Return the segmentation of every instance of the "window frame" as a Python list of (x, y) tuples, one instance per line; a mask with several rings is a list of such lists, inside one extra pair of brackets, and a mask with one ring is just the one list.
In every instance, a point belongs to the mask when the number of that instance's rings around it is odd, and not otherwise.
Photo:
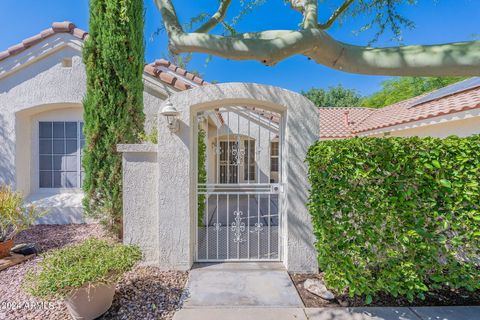
[[(83, 154), (82, 141), (84, 142), (85, 138), (82, 131), (84, 124), (84, 120), (66, 119), (40, 119), (36, 121), (36, 147), (37, 151), (36, 156), (36, 182), (35, 189), (39, 192), (45, 192), (76, 193), (82, 191), (82, 175), (84, 175), (84, 171), (82, 165)], [(76, 123), (76, 141), (77, 151), (75, 156), (76, 158), (76, 167), (75, 171), (76, 183), (77, 187), (53, 187), (54, 183), (52, 174), (52, 187), (41, 187), (40, 184), (41, 179), (40, 176), (41, 171), (60, 171), (58, 170), (47, 170), (40, 170), (40, 160), (41, 156), (40, 145), (41, 140), (40, 133), (40, 123), (52, 123), (52, 132), (53, 132), (53, 123), (63, 123), (65, 128), (65, 123), (72, 122)], [(67, 140), (73, 140), (73, 138), (66, 138), (66, 131), (63, 139), (66, 143)], [(66, 156), (66, 148), (64, 153), (57, 156)], [(52, 148), (52, 157), (55, 155)], [(52, 133), (52, 143), (54, 138)], [(61, 169), (60, 172), (64, 172)]]

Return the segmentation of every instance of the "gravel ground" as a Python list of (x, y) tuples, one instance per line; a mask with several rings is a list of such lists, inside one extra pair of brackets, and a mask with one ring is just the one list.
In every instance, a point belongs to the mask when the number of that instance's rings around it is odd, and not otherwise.
[[(125, 275), (123, 279), (118, 284), (112, 307), (101, 319), (170, 319), (180, 304), (180, 297), (187, 279), (187, 273), (170, 271), (160, 271), (156, 268), (139, 266)], [(26, 271), (35, 265), (42, 258), (37, 257), (33, 259), (14, 266), (0, 272), (0, 319), (56, 319), (60, 320), (69, 319), (69, 315), (62, 302), (43, 302), (29, 295), (22, 290), (21, 284)], [(74, 244), (91, 237), (109, 239), (100, 225), (90, 224), (88, 225), (39, 225), (19, 234), (16, 239), (16, 243), (35, 243), (41, 252)]]

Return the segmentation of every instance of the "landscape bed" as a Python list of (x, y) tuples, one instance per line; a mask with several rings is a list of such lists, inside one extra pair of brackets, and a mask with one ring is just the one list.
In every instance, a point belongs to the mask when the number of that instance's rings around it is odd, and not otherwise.
[[(99, 319), (171, 319), (175, 311), (179, 306), (181, 301), (181, 295), (187, 279), (187, 273), (174, 271), (161, 271), (154, 267), (147, 267), (139, 266), (130, 272), (126, 273), (117, 286), (112, 307)], [(42, 305), (40, 300), (25, 293), (21, 286), (27, 270), (36, 266), (42, 257), (38, 256), (33, 259), (6, 269), (0, 272), (0, 319), (69, 319), (67, 310), (63, 303), (55, 302)], [(100, 225), (92, 224), (83, 224), (79, 225), (38, 225), (20, 233), (16, 239), (16, 243), (36, 243), (40, 252), (46, 251), (78, 243), (89, 238), (111, 239), (103, 230)]]
[(294, 283), (301, 298), (307, 308), (328, 307), (391, 307), (414, 306), (480, 306), (480, 290), (470, 292), (464, 289), (452, 289), (448, 288), (435, 290), (427, 293), (424, 300), (416, 299), (410, 302), (406, 298), (398, 297), (383, 293), (379, 293), (374, 296), (370, 304), (366, 304), (366, 296), (357, 296), (350, 298), (347, 294), (335, 295), (335, 299), (330, 301), (321, 298), (306, 290), (303, 286), (305, 280), (311, 278), (315, 278), (323, 280), (323, 275), (321, 274), (291, 274), (291, 278)]

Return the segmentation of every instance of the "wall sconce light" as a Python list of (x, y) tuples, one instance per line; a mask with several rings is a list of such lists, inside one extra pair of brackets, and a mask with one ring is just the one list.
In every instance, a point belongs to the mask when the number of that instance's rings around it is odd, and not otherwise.
[(165, 117), (167, 121), (168, 125), (167, 125), (171, 132), (178, 132), (179, 130), (179, 122), (178, 117), (180, 113), (179, 112), (171, 103), (170, 101), (167, 101), (165, 106), (162, 108), (161, 115)]

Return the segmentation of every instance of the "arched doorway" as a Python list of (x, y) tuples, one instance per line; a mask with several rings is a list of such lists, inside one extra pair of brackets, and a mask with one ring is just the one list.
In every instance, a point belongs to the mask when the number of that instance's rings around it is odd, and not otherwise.
[[(305, 159), (308, 148), (319, 138), (319, 121), (316, 106), (302, 95), (281, 88), (249, 83), (225, 83), (204, 86), (173, 94), (159, 109), (158, 126), (158, 145), (120, 145), (117, 149), (123, 153), (124, 242), (140, 245), (150, 263), (165, 269), (188, 270), (195, 261), (225, 261), (280, 260), (290, 272), (318, 272), (313, 231), (307, 206), (309, 189)], [(161, 109), (176, 108), (175, 127)], [(264, 134), (252, 133), (253, 124), (262, 128)], [(206, 132), (199, 135), (200, 128)], [(201, 149), (204, 156), (198, 157)]]

